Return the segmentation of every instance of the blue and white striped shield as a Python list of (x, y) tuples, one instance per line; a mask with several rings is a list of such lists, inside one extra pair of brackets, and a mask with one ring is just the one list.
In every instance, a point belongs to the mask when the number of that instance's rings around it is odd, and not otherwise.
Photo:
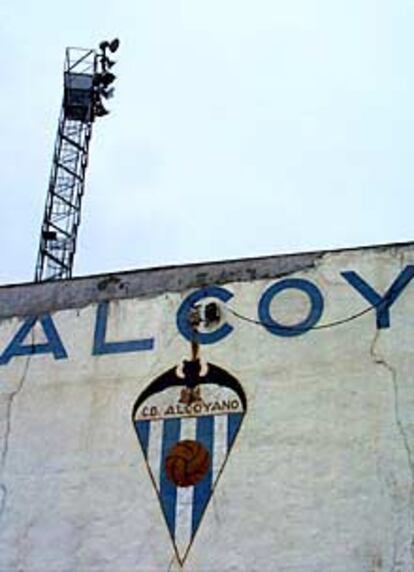
[[(188, 553), (205, 511), (236, 438), (246, 411), (246, 398), (240, 384), (235, 378), (219, 367), (209, 364), (206, 376), (198, 376), (197, 369), (187, 372), (186, 379), (177, 377), (175, 367), (158, 378), (138, 397), (133, 410), (133, 421), (140, 445), (165, 518), (178, 560), (183, 563)], [(193, 372), (192, 379), (187, 378)]]

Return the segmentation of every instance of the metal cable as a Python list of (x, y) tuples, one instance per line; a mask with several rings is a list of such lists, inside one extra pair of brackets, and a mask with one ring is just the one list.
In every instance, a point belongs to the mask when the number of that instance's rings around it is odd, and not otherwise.
[[(376, 305), (372, 305), (359, 312), (345, 318), (341, 319), (325, 324), (317, 325), (306, 329), (306, 331), (313, 330), (327, 329), (341, 325), (352, 321), (359, 318), (364, 315), (371, 311), (380, 307), (386, 302), (386, 296)], [(272, 323), (268, 323), (257, 320), (241, 314), (232, 308), (227, 305), (227, 310), (236, 317), (244, 321), (265, 327), (272, 327), (276, 324)], [(296, 327), (292, 326), (286, 326), (290, 331), (294, 331)], [(297, 332), (303, 332), (303, 328), (297, 328)]]

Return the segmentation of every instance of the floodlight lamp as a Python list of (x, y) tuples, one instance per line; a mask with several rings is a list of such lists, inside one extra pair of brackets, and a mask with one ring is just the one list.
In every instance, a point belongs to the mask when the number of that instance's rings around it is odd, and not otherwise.
[(113, 53), (114, 53), (118, 50), (120, 43), (120, 39), (116, 38), (111, 41), (110, 42), (106, 40), (101, 42), (99, 45), (99, 47), (104, 53), (106, 49), (108, 49)]
[(117, 37), (110, 42), (108, 46), (110, 51), (113, 53), (114, 53), (118, 50), (120, 43), (120, 41)]
[(112, 87), (108, 89), (102, 89), (101, 93), (103, 97), (107, 98), (105, 99), (110, 99), (115, 96), (114, 95), (115, 89), (116, 88)]
[(105, 109), (105, 108), (100, 100), (99, 99), (96, 103), (94, 110), (95, 116), (100, 117), (102, 117), (109, 114), (109, 111)]
[(105, 73), (101, 74), (100, 81), (99, 83), (104, 87), (106, 87), (110, 85), (116, 78), (116, 76), (110, 72), (103, 72)]
[(211, 302), (211, 303), (206, 304), (204, 311), (205, 316), (204, 317), (205, 324), (207, 327), (211, 325), (212, 324), (220, 322), (221, 316), (220, 309), (219, 305), (215, 302)]

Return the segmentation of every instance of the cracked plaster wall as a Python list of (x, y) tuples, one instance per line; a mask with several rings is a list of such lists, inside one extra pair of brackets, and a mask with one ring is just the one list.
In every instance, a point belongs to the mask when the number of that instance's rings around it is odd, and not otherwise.
[[(225, 319), (235, 327), (233, 333), (220, 343), (202, 347), (203, 357), (235, 374), (247, 393), (248, 414), (183, 568), (187, 572), (237, 571), (326, 572), (406, 572), (414, 570), (414, 400), (412, 336), (414, 284), (409, 285), (391, 308), (391, 329), (376, 330), (374, 311), (346, 324), (290, 338), (280, 338), (225, 311)], [(0, 571), (142, 571), (180, 571), (130, 420), (131, 408), (139, 392), (158, 375), (190, 354), (188, 344), (176, 331), (175, 314), (181, 302), (195, 284), (147, 295), (128, 297), (111, 302), (107, 336), (110, 341), (155, 336), (155, 351), (101, 356), (91, 356), (96, 309), (90, 285), (85, 278), (86, 301), (77, 293), (78, 307), (74, 307), (72, 294), (67, 309), (44, 298), (42, 311), (50, 310), (69, 357), (55, 361), (51, 355), (18, 356), (0, 370)], [(293, 271), (286, 275), (312, 280), (324, 294), (325, 308), (321, 323), (332, 322), (362, 310), (367, 302), (341, 278), (340, 271), (355, 270), (379, 292), (384, 292), (406, 264), (414, 264), (413, 244), (321, 254), (302, 260), (302, 267), (285, 256), (282, 266)], [(256, 272), (252, 261), (244, 262), (255, 280), (237, 279), (248, 275), (242, 264), (233, 274), (230, 262), (226, 275), (235, 279), (221, 282), (235, 294), (229, 305), (245, 316), (257, 318), (257, 302), (266, 287), (278, 280), (270, 258)], [(272, 314), (285, 323), (295, 323), (307, 310), (306, 298), (291, 294), (272, 304)], [(21, 317), (7, 317), (0, 324), (0, 350), (6, 346), (21, 323)], [(38, 325), (31, 334), (30, 344), (46, 341)], [(203, 283), (215, 283), (218, 269), (214, 266), (210, 281), (206, 265)], [(21, 300), (16, 306), (16, 316), (24, 314)], [(13, 316), (13, 300), (4, 315)], [(3, 308), (7, 293), (0, 292)]]

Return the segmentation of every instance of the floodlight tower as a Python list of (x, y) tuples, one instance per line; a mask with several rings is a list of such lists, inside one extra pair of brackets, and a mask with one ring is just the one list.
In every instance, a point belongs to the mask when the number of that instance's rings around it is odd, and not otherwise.
[(67, 48), (64, 69), (64, 94), (59, 118), (52, 165), (42, 226), (35, 275), (35, 282), (57, 280), (71, 277), (76, 246), (78, 228), (80, 223), (81, 203), (85, 185), (85, 177), (88, 161), (88, 156), (93, 124), (96, 118), (103, 117), (109, 113), (103, 105), (103, 98), (113, 97), (114, 88), (110, 87), (116, 76), (108, 70), (116, 63), (108, 57), (108, 52), (116, 52), (119, 46), (119, 40), (115, 39), (110, 42), (104, 41), (100, 43), (99, 50), (76, 48)]

